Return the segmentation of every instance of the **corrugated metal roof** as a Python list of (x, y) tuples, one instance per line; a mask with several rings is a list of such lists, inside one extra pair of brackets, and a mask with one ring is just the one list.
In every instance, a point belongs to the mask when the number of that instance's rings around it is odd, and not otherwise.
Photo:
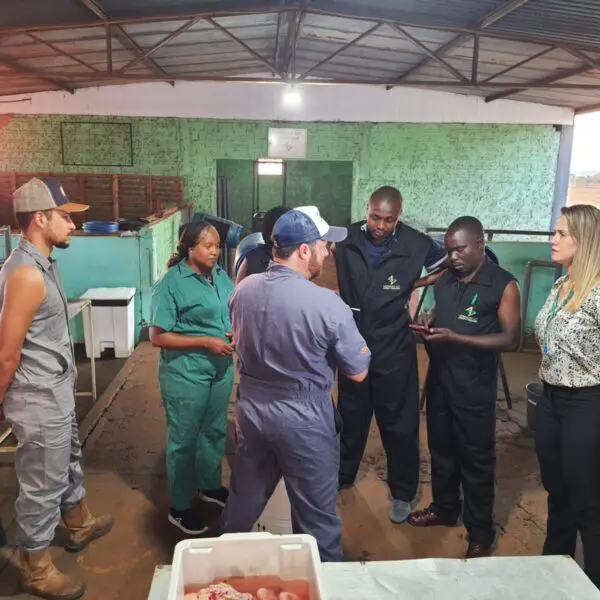
[[(358, 81), (376, 85), (410, 85), (493, 98), (500, 97), (579, 108), (600, 104), (600, 0), (358, 0), (69, 0), (23, 0), (3, 8), (0, 29), (0, 95), (134, 82), (143, 80), (250, 79), (304, 77), (306, 82), (325, 79), (334, 82)], [(475, 35), (479, 39), (476, 81), (472, 83)], [(109, 68), (106, 28), (110, 24), (112, 72)]]

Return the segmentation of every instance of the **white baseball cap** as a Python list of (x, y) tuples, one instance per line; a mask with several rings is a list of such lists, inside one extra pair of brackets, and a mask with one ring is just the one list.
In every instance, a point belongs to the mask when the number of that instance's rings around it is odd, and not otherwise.
[(272, 234), (274, 243), (278, 247), (284, 247), (295, 246), (304, 243), (310, 243), (320, 239), (335, 243), (343, 241), (347, 236), (347, 229), (343, 227), (331, 226), (321, 217), (319, 210), (316, 206), (303, 206), (291, 210), (285, 213), (276, 221)]

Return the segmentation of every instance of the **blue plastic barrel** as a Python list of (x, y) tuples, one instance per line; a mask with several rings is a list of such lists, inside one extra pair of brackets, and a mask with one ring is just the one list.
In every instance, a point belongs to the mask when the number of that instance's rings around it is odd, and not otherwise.
[(217, 216), (204, 213), (195, 213), (192, 218), (192, 222), (202, 221), (203, 220), (213, 225), (217, 230), (222, 240), (227, 247), (232, 248), (236, 248), (240, 242), (243, 229), (243, 226), (230, 220), (225, 219)]
[(254, 232), (245, 237), (241, 242), (237, 248), (236, 251), (234, 266), (234, 274), (237, 275), (242, 262), (249, 252), (259, 247), (264, 245), (263, 237), (261, 232)]

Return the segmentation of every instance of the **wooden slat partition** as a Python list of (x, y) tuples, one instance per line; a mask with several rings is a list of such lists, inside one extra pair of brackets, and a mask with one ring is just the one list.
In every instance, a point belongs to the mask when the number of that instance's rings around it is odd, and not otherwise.
[(90, 209), (82, 215), (75, 215), (74, 219), (79, 225), (85, 220), (111, 220), (145, 218), (171, 206), (183, 207), (184, 203), (183, 177), (159, 177), (143, 175), (100, 174), (84, 173), (13, 172), (0, 172), (0, 225), (7, 224), (14, 225), (12, 213), (12, 192), (33, 177), (38, 176), (53, 176), (58, 178), (66, 194), (71, 201), (90, 205)]

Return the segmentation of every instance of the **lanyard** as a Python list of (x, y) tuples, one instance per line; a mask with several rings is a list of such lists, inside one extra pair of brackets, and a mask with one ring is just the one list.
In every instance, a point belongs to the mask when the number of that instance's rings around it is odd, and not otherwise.
[(546, 325), (544, 333), (544, 353), (547, 354), (549, 353), (548, 348), (549, 327), (552, 322), (557, 315), (564, 307), (569, 301), (573, 295), (573, 290), (570, 290), (567, 295), (559, 305), (558, 300), (564, 284), (563, 282), (557, 292), (550, 309), (549, 314), (546, 320)]

